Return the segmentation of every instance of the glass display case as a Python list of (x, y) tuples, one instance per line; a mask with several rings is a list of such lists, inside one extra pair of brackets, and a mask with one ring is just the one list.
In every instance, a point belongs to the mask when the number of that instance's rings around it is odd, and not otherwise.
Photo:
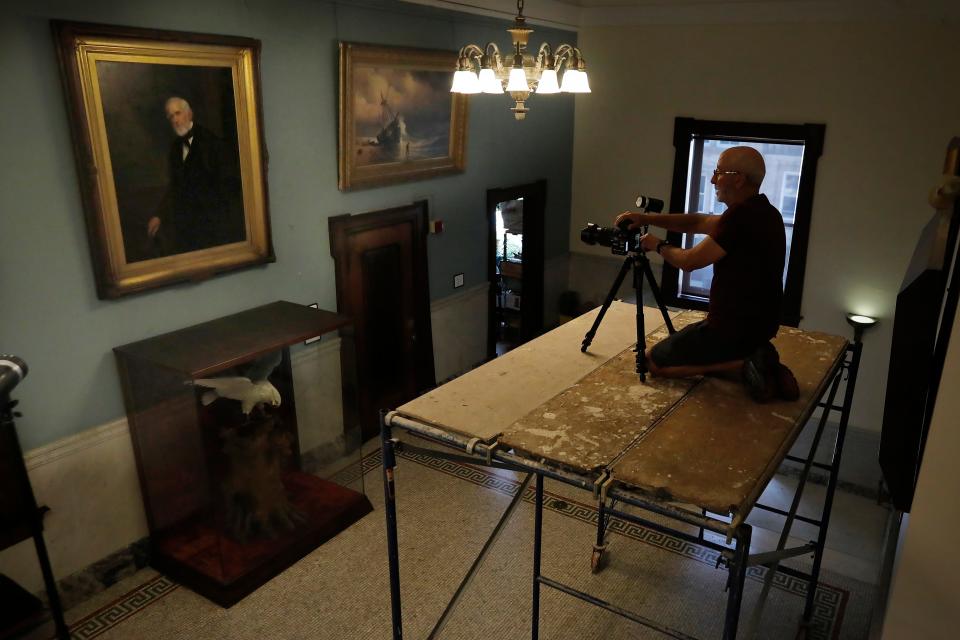
[[(344, 316), (288, 302), (277, 302), (177, 331), (115, 348), (150, 535), (152, 566), (222, 606), (230, 606), (287, 567), (373, 509), (363, 492), (350, 320)], [(307, 346), (302, 343), (319, 335), (323, 338)]]

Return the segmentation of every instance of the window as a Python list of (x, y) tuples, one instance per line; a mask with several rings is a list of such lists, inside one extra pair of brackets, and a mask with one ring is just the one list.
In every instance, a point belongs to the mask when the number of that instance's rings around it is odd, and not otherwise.
[(791, 171), (783, 171), (781, 177), (780, 186), (779, 209), (786, 223), (788, 221), (792, 224), (795, 215), (800, 173)]
[[(726, 206), (717, 200), (710, 180), (720, 154), (732, 146), (752, 146), (764, 156), (767, 173), (760, 190), (780, 211), (783, 216), (787, 239), (787, 256), (783, 272), (784, 289), (783, 324), (795, 325), (799, 323), (807, 240), (817, 160), (821, 151), (825, 127), (821, 125), (781, 125), (693, 120), (689, 118), (677, 118), (675, 125), (676, 158), (670, 210), (674, 212), (699, 212), (720, 215)], [(713, 269), (709, 267), (691, 272), (681, 272), (665, 263), (663, 272), (662, 289), (667, 303), (678, 307), (707, 309)], [(667, 239), (688, 249), (703, 239), (702, 235), (670, 233)]]

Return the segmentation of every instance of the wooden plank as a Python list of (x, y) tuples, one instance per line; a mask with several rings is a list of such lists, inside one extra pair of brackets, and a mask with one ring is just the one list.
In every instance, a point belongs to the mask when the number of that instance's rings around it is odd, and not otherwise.
[[(648, 375), (645, 382), (641, 382), (636, 372), (636, 352), (632, 349), (627, 349), (562, 393), (514, 423), (499, 439), (502, 445), (534, 458), (548, 460), (582, 472), (609, 465), (668, 410), (684, 396), (697, 381), (692, 379), (664, 379)], [(704, 317), (700, 312), (685, 312), (671, 319), (677, 329)], [(647, 334), (647, 346), (654, 344), (668, 335), (666, 327), (662, 326)]]
[[(636, 343), (636, 305), (615, 301), (609, 308), (588, 351), (582, 354), (580, 346), (599, 311), (599, 307), (445, 384), (398, 408), (398, 414), (469, 437), (476, 437), (486, 441), (494, 439), (513, 423), (552, 398), (575, 384), (586, 375)], [(644, 323), (647, 330), (663, 326), (663, 317), (657, 308), (644, 308)]]
[(613, 474), (617, 481), (667, 499), (694, 504), (716, 513), (746, 514), (749, 510), (808, 420), (821, 393), (842, 363), (847, 344), (845, 338), (782, 326), (774, 342), (782, 360), (794, 373), (801, 389), (798, 401), (758, 404), (751, 399), (740, 382), (706, 377), (661, 421), (614, 465)]

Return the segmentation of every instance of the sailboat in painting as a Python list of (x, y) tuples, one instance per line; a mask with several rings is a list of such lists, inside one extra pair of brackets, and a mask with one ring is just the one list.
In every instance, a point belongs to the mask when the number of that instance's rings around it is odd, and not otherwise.
[(376, 136), (364, 142), (358, 152), (365, 163), (400, 162), (408, 159), (410, 148), (410, 141), (405, 120), (403, 114), (392, 110), (384, 94), (381, 93), (381, 102), (380, 130)]

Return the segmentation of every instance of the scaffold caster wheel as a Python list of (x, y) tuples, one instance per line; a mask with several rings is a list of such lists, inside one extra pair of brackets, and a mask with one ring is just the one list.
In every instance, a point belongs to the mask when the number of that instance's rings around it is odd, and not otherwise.
[(591, 560), (591, 572), (595, 574), (600, 572), (603, 567), (604, 550), (595, 548), (592, 553)]

